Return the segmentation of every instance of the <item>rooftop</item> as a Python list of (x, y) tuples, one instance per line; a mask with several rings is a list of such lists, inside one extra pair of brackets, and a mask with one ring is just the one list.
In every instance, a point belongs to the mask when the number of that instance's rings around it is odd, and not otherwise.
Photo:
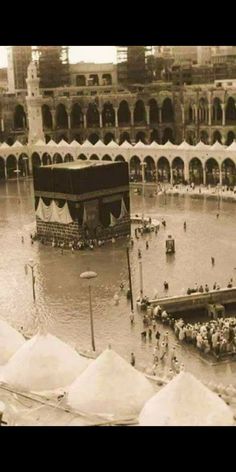
[(110, 161), (102, 160), (75, 160), (77, 161), (66, 162), (58, 164), (54, 164), (45, 166), (42, 167), (47, 168), (56, 168), (75, 169), (79, 169), (89, 167), (94, 167), (114, 164), (121, 163), (119, 162)]

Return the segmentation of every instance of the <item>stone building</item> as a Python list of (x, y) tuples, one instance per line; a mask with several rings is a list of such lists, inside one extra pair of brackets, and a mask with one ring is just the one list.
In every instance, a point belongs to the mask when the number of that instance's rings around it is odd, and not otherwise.
[[(37, 99), (37, 106), (41, 107), (43, 127), (43, 132), (47, 142), (52, 139), (56, 142), (63, 140), (69, 142), (75, 140), (82, 144), (86, 139), (94, 143), (100, 139), (106, 144), (113, 140), (120, 144), (126, 140), (132, 143), (140, 141), (147, 143), (154, 141), (163, 144), (168, 141), (179, 145), (184, 139), (190, 144), (195, 144), (200, 140), (208, 144), (212, 144), (217, 140), (223, 144), (229, 145), (236, 137), (236, 88), (233, 81), (230, 87), (221, 87), (217, 84), (186, 85), (174, 86), (170, 83), (164, 83), (158, 82), (140, 86), (132, 86), (128, 88), (115, 84), (111, 73), (111, 84), (107, 78), (107, 85), (100, 81), (106, 73), (101, 72), (101, 78), (98, 74), (98, 83), (90, 82), (85, 73), (76, 76), (84, 76), (86, 84), (82, 86), (82, 78), (79, 86), (44, 89), (40, 89), (40, 95)], [(0, 98), (0, 111), (1, 125), (0, 140), (6, 142), (10, 145), (17, 140), (23, 144), (27, 143), (29, 131), (26, 91), (18, 91), (14, 93), (1, 93)], [(88, 75), (93, 75), (91, 68)]]

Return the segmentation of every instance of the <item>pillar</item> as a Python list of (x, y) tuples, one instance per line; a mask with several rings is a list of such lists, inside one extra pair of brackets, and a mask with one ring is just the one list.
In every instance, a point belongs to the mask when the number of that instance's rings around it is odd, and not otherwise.
[(194, 107), (194, 119), (196, 125), (198, 122), (198, 109), (196, 105)]
[(131, 119), (131, 126), (134, 126), (134, 107), (130, 107)]
[[(32, 156), (29, 156), (28, 160), (29, 168), (29, 173), (31, 176), (33, 171), (32, 160)], [(42, 163), (42, 158), (40, 155), (40, 157)]]
[(173, 185), (173, 173), (172, 164), (170, 167), (170, 184)]
[(102, 128), (103, 127), (102, 118), (102, 112), (103, 111), (99, 110), (99, 127)]
[(189, 182), (189, 163), (187, 159), (185, 160), (184, 161), (184, 177), (185, 181)]
[(185, 110), (183, 105), (181, 105), (182, 119), (183, 126), (185, 123)]
[(116, 107), (114, 107), (115, 115), (115, 127), (118, 128), (118, 108)]
[(86, 109), (85, 112), (83, 114), (83, 126), (86, 130), (87, 126), (87, 113), (86, 115), (87, 111)]
[(145, 106), (146, 114), (146, 122), (149, 127), (150, 124), (150, 108), (149, 106)]
[(222, 173), (221, 164), (219, 167), (219, 184), (222, 185)]
[(5, 179), (7, 180), (8, 179), (7, 170), (7, 165), (5, 160), (4, 167), (4, 171)]
[(208, 125), (211, 126), (212, 122), (212, 107), (210, 103), (208, 106)]
[(222, 126), (225, 126), (225, 104), (221, 104), (222, 112)]
[(55, 110), (53, 110), (51, 111), (52, 117), (52, 127), (54, 131), (56, 128), (56, 115)]
[(203, 184), (206, 185), (206, 169), (204, 165), (203, 168)]
[(71, 115), (69, 111), (68, 112), (68, 128), (70, 131), (71, 127)]
[(161, 125), (162, 121), (162, 108), (160, 108), (162, 107), (158, 108), (158, 114), (159, 122)]

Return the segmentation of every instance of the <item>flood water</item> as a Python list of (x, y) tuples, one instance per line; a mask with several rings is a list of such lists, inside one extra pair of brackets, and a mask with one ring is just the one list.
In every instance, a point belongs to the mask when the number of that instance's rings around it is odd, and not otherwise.
[[(0, 275), (0, 316), (18, 329), (22, 326), (26, 334), (30, 336), (36, 332), (39, 325), (82, 350), (89, 350), (91, 346), (89, 317), (88, 290), (86, 283), (80, 279), (80, 273), (89, 269), (97, 272), (98, 276), (93, 283), (92, 292), (96, 347), (98, 351), (106, 348), (108, 344), (129, 361), (131, 352), (135, 352), (137, 368), (151, 367), (154, 342), (142, 343), (140, 334), (142, 330), (142, 314), (135, 313), (135, 325), (131, 327), (129, 318), (130, 307), (125, 295), (119, 287), (121, 282), (128, 286), (126, 251), (127, 241), (118, 241), (114, 244), (110, 243), (93, 251), (79, 251), (72, 253), (66, 250), (62, 256), (59, 249), (41, 245), (38, 241), (31, 245), (30, 234), (25, 228), (34, 221), (34, 205), (32, 180), (11, 181), (0, 183), (0, 244), (1, 252)], [(152, 233), (135, 242), (134, 248), (130, 252), (134, 299), (139, 297), (139, 267), (137, 254), (140, 247), (143, 255), (143, 269), (144, 293), (151, 298), (157, 290), (160, 296), (164, 295), (163, 286), (164, 279), (169, 282), (169, 295), (186, 293), (187, 288), (195, 283), (212, 286), (215, 281), (225, 288), (231, 276), (236, 284), (236, 204), (224, 201), (220, 203), (220, 218), (216, 218), (218, 203), (214, 200), (198, 199), (187, 196), (160, 195), (152, 198), (138, 196), (131, 190), (131, 213), (141, 212), (160, 219), (165, 216), (167, 225), (165, 230), (162, 226), (157, 236)], [(200, 358), (197, 350), (188, 346), (177, 344), (177, 359), (184, 362), (186, 368), (202, 380), (235, 385), (236, 362), (213, 365)], [(31, 257), (36, 263), (36, 304), (32, 298), (31, 274), (25, 275), (24, 266)], [(165, 240), (170, 233), (175, 238), (176, 250), (175, 255), (167, 258), (165, 252)], [(119, 305), (114, 305), (114, 296), (118, 292), (120, 299)], [(169, 329), (170, 343), (176, 343), (176, 339)], [(215, 267), (211, 266), (211, 256), (215, 257)], [(183, 221), (187, 221), (187, 231), (183, 229)], [(149, 249), (145, 249), (146, 238), (149, 242)], [(20, 241), (23, 233), (24, 244)]]

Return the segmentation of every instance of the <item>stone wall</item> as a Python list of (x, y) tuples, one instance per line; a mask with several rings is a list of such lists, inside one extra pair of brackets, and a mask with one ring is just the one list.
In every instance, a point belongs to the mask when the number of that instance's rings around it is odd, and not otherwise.
[[(81, 240), (86, 239), (85, 231), (82, 226), (79, 225), (77, 220), (67, 225), (59, 223), (47, 222), (42, 221), (40, 218), (36, 217), (37, 236), (46, 238), (50, 240), (54, 239), (61, 242), (63, 241), (68, 243), (74, 240)], [(118, 223), (115, 226), (106, 228), (102, 227), (101, 228), (97, 237), (103, 240), (108, 240), (113, 237), (117, 238), (126, 236), (130, 234), (131, 226), (130, 219), (129, 217), (125, 217)]]

